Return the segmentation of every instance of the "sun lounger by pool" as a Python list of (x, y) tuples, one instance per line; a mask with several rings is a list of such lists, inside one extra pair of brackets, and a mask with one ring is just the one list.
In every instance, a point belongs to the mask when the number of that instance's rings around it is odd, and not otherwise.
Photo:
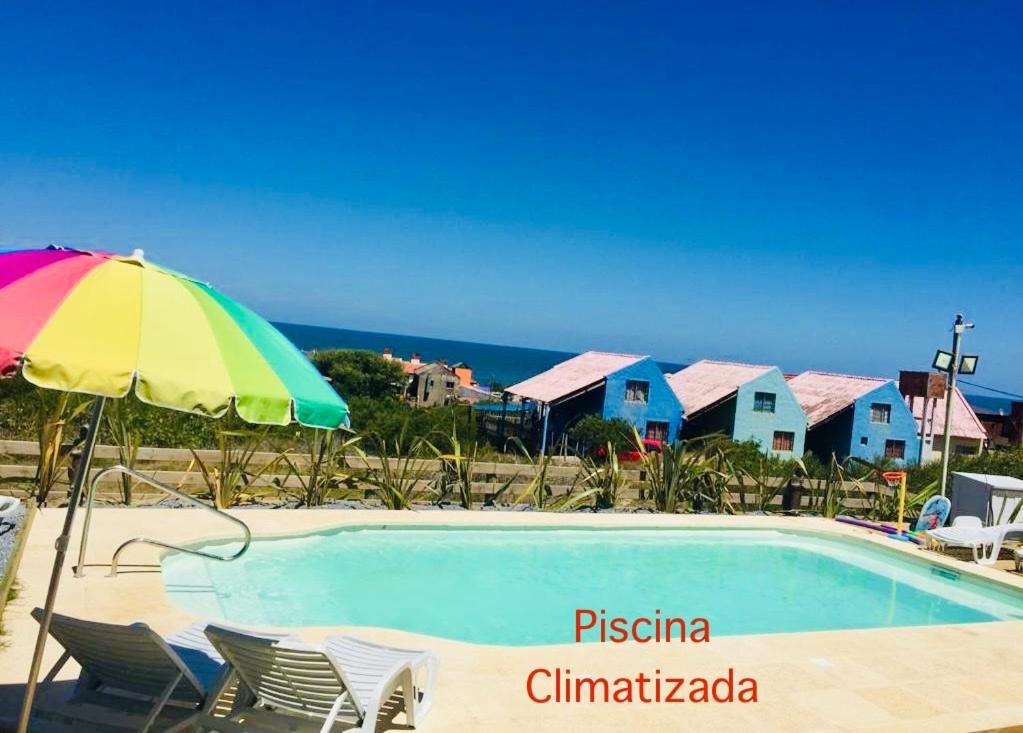
[[(433, 702), (438, 662), (436, 657), (430, 652), (405, 649), (376, 644), (347, 635), (329, 636), (324, 641), (324, 645), (330, 654), (346, 669), (359, 669), (372, 672), (374, 676), (381, 676), (396, 663), (408, 664), (412, 672), (414, 689), (415, 717), (419, 721), (428, 713)], [(368, 696), (368, 678), (359, 677), (351, 680), (357, 689), (361, 687), (359, 694)]]
[[(69, 659), (74, 659), (81, 667), (81, 673), (71, 698), (58, 704), (40, 700), (33, 711), (40, 716), (70, 723), (76, 730), (80, 725), (145, 732), (154, 731), (172, 732), (188, 729), (197, 719), (208, 698), (208, 692), (222, 675), (223, 662), (201, 650), (193, 648), (189, 663), (164, 639), (145, 624), (119, 625), (89, 621), (53, 614), (49, 634), (62, 645), (65, 651), (43, 681), (44, 685), (52, 681)], [(188, 652), (187, 633), (174, 646)], [(38, 622), (42, 617), (42, 609), (36, 608), (32, 613)]]
[[(49, 632), (66, 650), (44, 680), (44, 684), (52, 681), (69, 659), (74, 659), (82, 669), (71, 698), (62, 703), (38, 703), (33, 710), (42, 717), (68, 722), (75, 726), (85, 725), (120, 728), (133, 731), (173, 731), (190, 729), (202, 711), (213, 715), (215, 704), (227, 693), (228, 702), (236, 705), (240, 699), (228, 689), (233, 682), (223, 659), (205, 634), (206, 622), (198, 622), (163, 638), (145, 624), (120, 625), (88, 621), (54, 613)], [(273, 641), (296, 638), (288, 635), (259, 632), (259, 637)], [(31, 611), (38, 622), (42, 616), (42, 608)]]
[[(400, 688), (407, 724), (413, 727), (430, 706), (432, 677), (436, 662), (430, 653), (384, 647), (344, 637), (332, 638), (329, 645), (312, 645), (288, 640), (275, 642), (211, 624), (206, 629), (207, 636), (251, 697), (251, 704), (236, 708), (225, 718), (201, 718), (199, 730), (248, 731), (256, 729), (330, 731), (342, 722), (366, 731), (375, 731), (378, 713)], [(421, 699), (415, 685), (416, 672), (426, 669), (429, 681)]]
[(1012, 523), (983, 527), (977, 517), (963, 517), (959, 520), (974, 520), (972, 521), (959, 521), (950, 527), (927, 531), (929, 538), (940, 545), (967, 547), (972, 549), (975, 562), (982, 565), (993, 565), (997, 561), (1003, 542), (1009, 534), (1019, 533), (1023, 535), (1023, 523)]

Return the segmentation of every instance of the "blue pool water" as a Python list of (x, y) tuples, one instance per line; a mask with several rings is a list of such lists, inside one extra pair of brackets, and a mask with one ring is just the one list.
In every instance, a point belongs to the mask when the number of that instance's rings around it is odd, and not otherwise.
[[(512, 645), (568, 643), (574, 641), (574, 611), (578, 608), (605, 609), (608, 616), (672, 616), (708, 618), (713, 635), (726, 635), (903, 626), (1023, 619), (1023, 593), (860, 542), (803, 533), (754, 530), (487, 529), (482, 528), (353, 528), (299, 537), (257, 540), (241, 560), (226, 564), (180, 553), (167, 553), (162, 562), (166, 588), (174, 603), (200, 616), (253, 625), (310, 626), (345, 625), (388, 627), (477, 643)], [(231, 544), (206, 546), (210, 551), (229, 552)]]

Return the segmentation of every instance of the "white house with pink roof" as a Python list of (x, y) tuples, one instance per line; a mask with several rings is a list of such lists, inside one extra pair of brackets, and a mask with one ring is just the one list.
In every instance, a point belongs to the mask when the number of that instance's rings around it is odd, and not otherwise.
[[(950, 447), (953, 455), (977, 455), (983, 451), (988, 439), (987, 431), (970, 404), (960, 390), (956, 387), (952, 404), (951, 425), (950, 432), (951, 438)], [(923, 437), (922, 463), (941, 459), (944, 443), (946, 404), (946, 398), (907, 397), (906, 400), (912, 411), (918, 427), (918, 431)]]

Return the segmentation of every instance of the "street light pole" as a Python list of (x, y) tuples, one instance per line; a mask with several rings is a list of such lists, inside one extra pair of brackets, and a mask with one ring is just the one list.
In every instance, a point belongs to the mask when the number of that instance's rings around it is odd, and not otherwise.
[(952, 359), (949, 371), (949, 377), (946, 388), (946, 398), (942, 458), (941, 487), (941, 495), (946, 497), (951, 444), (951, 426), (953, 403), (955, 397), (957, 377), (960, 369), (961, 347), (962, 334), (968, 329), (973, 329), (973, 324), (965, 323), (963, 314), (957, 314), (954, 323), (953, 330)]

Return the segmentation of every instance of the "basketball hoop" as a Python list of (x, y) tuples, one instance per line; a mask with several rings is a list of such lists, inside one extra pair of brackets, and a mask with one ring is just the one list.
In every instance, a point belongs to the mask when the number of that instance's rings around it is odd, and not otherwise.
[(887, 471), (880, 474), (885, 481), (889, 488), (894, 490), (898, 488), (907, 474), (903, 471)]
[(907, 475), (905, 471), (887, 471), (880, 474), (890, 489), (898, 492), (899, 500), (897, 533), (890, 536), (894, 539), (904, 541), (908, 541), (908, 537), (904, 532), (905, 495), (906, 491), (906, 481)]

